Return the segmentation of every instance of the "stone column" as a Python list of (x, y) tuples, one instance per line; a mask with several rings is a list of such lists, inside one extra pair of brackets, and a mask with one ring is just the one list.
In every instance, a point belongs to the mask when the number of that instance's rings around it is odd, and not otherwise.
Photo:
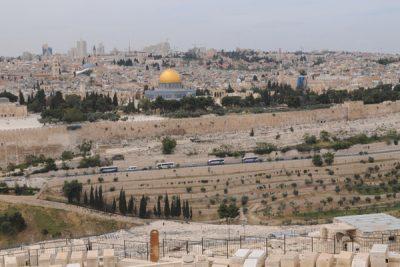
[(153, 262), (158, 262), (159, 260), (159, 232), (156, 230), (152, 230), (150, 233), (150, 261)]

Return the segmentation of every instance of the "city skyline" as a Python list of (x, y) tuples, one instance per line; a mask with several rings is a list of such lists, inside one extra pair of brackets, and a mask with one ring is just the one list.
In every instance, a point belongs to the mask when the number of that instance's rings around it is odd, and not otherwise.
[(209, 0), (204, 1), (156, 0), (146, 2), (118, 0), (113, 2), (113, 7), (106, 1), (86, 1), (82, 3), (75, 0), (70, 1), (62, 0), (56, 2), (45, 0), (30, 1), (24, 0), (5, 0), (3, 6), (11, 12), (5, 12), (0, 18), (0, 30), (3, 34), (0, 46), (0, 55), (16, 56), (25, 51), (40, 53), (42, 44), (47, 43), (54, 49), (54, 53), (65, 53), (75, 45), (76, 40), (87, 40), (89, 50), (95, 44), (103, 42), (108, 51), (114, 48), (127, 49), (130, 43), (132, 49), (139, 49), (147, 45), (169, 40), (174, 47), (181, 50), (187, 49), (196, 45), (220, 49), (251, 48), (256, 49), (293, 51), (302, 49), (306, 51), (317, 50), (337, 50), (394, 53), (399, 53), (400, 38), (394, 34), (400, 19), (397, 15), (400, 10), (400, 3), (391, 0), (377, 1), (370, 0), (330, 1), (300, 0), (302, 1), (286, 0), (278, 2), (253, 0), (247, 2), (222, 0), (217, 2)]

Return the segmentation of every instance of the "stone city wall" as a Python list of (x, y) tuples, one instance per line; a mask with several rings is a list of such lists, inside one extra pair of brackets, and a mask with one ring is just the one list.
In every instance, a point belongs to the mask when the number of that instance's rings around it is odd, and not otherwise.
[(326, 109), (272, 113), (207, 117), (184, 119), (171, 119), (158, 121), (126, 122), (111, 122), (83, 123), (81, 129), (73, 130), (67, 130), (66, 125), (29, 129), (9, 130), (0, 131), (0, 165), (5, 165), (9, 162), (20, 162), (29, 154), (45, 154), (49, 156), (58, 156), (66, 149), (73, 149), (85, 139), (94, 141), (96, 145), (119, 145), (138, 138), (154, 138), (169, 135), (185, 135), (192, 136), (210, 133), (215, 133), (248, 131), (252, 128), (267, 127), (289, 127), (300, 124), (315, 123), (325, 123), (330, 121), (353, 120), (371, 117), (376, 117), (400, 111), (400, 101), (369, 105), (364, 105), (360, 102), (349, 102)]

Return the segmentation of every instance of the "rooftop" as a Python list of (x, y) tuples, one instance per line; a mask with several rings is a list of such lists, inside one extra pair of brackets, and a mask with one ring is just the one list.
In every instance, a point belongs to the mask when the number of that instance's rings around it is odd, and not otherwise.
[(349, 216), (335, 217), (335, 220), (344, 223), (346, 223), (363, 232), (374, 232), (385, 231), (400, 230), (400, 219), (397, 218), (384, 213), (378, 213), (374, 214), (357, 215)]

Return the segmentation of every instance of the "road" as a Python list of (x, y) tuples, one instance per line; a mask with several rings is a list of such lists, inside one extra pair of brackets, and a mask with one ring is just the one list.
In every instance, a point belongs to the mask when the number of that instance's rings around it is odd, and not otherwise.
[[(267, 162), (266, 158), (259, 157), (260, 161), (251, 163), (242, 163), (242, 159), (228, 158), (223, 165), (227, 165), (250, 164), (257, 164)], [(173, 169), (180, 168), (196, 168), (207, 167), (218, 166), (216, 165), (209, 166), (205, 161), (204, 163), (196, 163), (178, 164)], [(85, 173), (69, 174), (68, 176), (64, 175), (56, 176), (62, 178), (80, 176), (92, 176), (95, 174), (103, 174), (99, 171), (95, 172), (96, 173), (90, 172)], [(400, 152), (400, 148), (398, 149), (394, 149), (370, 152), (364, 156), (371, 156), (379, 154), (398, 152)], [(343, 155), (335, 155), (335, 158), (343, 158), (357, 156), (361, 155), (358, 153), (350, 153)], [(304, 160), (306, 158), (286, 158), (279, 161), (286, 162)], [(137, 168), (134, 172), (141, 172), (152, 171), (156, 169), (141, 168)], [(111, 173), (127, 173), (132, 171), (123, 170), (119, 170)]]

